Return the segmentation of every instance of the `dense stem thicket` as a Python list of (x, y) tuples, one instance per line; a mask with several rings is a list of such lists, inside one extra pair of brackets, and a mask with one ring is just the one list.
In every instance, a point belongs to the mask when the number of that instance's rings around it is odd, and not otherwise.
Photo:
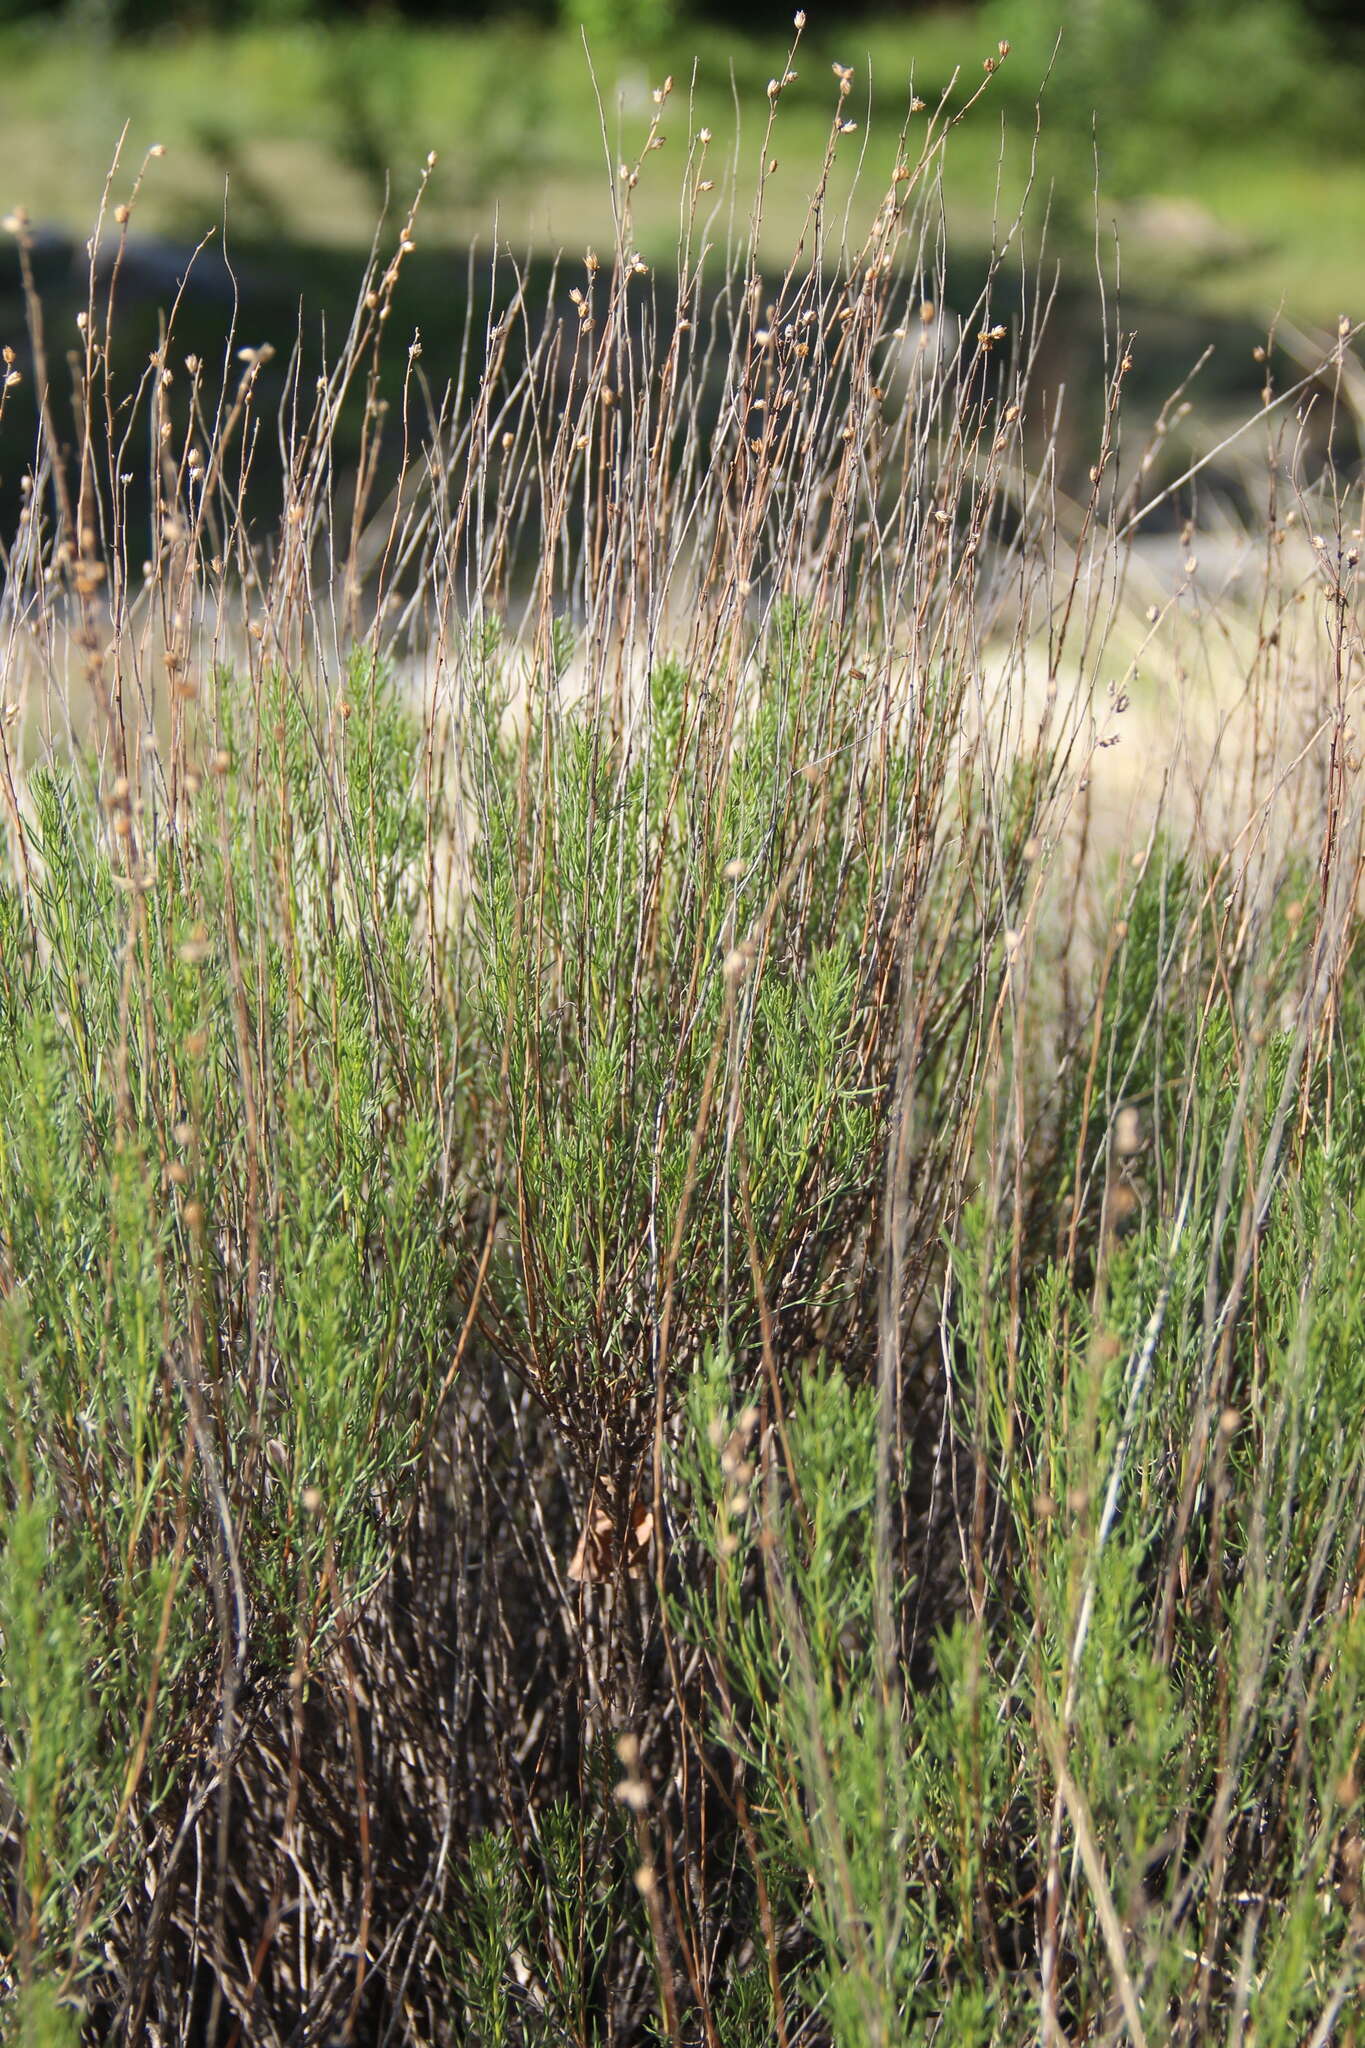
[[(10, 2035), (28, 2042), (805, 2043), (1353, 2040), (1365, 1952), (1360, 1779), (1365, 1647), (1363, 982), (1353, 940), (1360, 869), (1358, 485), (1303, 476), (1277, 404), (1255, 430), (1272, 478), (1256, 588), (1210, 594), (1192, 559), (1164, 589), (1134, 551), (1160, 470), (1117, 441), (1128, 338), (1110, 334), (1104, 427), (1085, 503), (1061, 494), (1054, 409), (1029, 382), (1046, 300), (1008, 335), (991, 302), (1020, 230), (1003, 231), (984, 295), (950, 324), (936, 189), (945, 122), (914, 110), (895, 179), (857, 247), (824, 217), (823, 178), (846, 139), (840, 76), (826, 167), (786, 274), (760, 273), (761, 174), (748, 238), (719, 246), (703, 134), (690, 147), (676, 291), (659, 291), (631, 250), (630, 197), (670, 96), (620, 183), (619, 246), (532, 307), (510, 265), (449, 389), (428, 382), (416, 339), (391, 386), (384, 343), (414, 222), (365, 278), (352, 331), (316, 381), (265, 353), (228, 340), (217, 368), (164, 345), (132, 388), (111, 369), (118, 268), (82, 323), (72, 448), (55, 427), (40, 309), (6, 404), (35, 404), (36, 454), (0, 597), (4, 867), (0, 873), (1, 1969)], [(262, 534), (251, 509), (271, 437), (283, 456), (283, 518)], [(358, 477), (331, 460), (348, 407), (361, 419)], [(129, 478), (146, 471), (150, 531), (135, 527)], [(1319, 380), (1345, 391), (1349, 330)]]

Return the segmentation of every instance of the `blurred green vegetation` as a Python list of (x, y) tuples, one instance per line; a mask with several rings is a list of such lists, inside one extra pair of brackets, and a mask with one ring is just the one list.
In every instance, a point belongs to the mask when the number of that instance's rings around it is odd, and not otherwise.
[[(367, 245), (391, 178), (401, 200), (430, 147), (442, 157), (424, 212), (424, 236), (461, 247), (497, 235), (517, 249), (570, 251), (611, 242), (615, 166), (642, 144), (654, 87), (669, 72), (678, 86), (662, 152), (635, 192), (635, 232), (647, 261), (669, 264), (676, 248), (685, 137), (709, 127), (719, 191), (733, 159), (738, 217), (746, 213), (763, 143), (767, 80), (781, 70), (792, 32), (785, 7), (771, 29), (676, 15), (673, 0), (591, 0), (548, 20), (549, 4), (462, 22), (451, 7), (397, 13), (331, 8), (325, 25), (301, 0), (265, 0), (233, 9), (93, 0), (69, 15), (0, 0), (0, 202), (82, 241), (126, 122), (122, 183), (150, 143), (167, 146), (139, 198), (134, 231), (195, 242), (227, 213), (236, 242), (353, 249)], [(1199, 312), (1288, 313), (1301, 323), (1333, 324), (1359, 285), (1348, 225), (1365, 216), (1365, 172), (1356, 137), (1362, 51), (1295, 0), (1249, 0), (1232, 27), (1212, 1), (989, 0), (974, 8), (899, 9), (853, 21), (812, 8), (772, 136), (779, 164), (764, 203), (771, 247), (790, 247), (824, 154), (834, 103), (833, 61), (854, 65), (857, 132), (839, 152), (827, 216), (859, 235), (884, 190), (910, 95), (964, 102), (993, 62), (989, 89), (955, 135), (944, 187), (957, 246), (984, 246), (996, 221), (1009, 219), (1030, 175), (1050, 195), (1049, 246), (1090, 258), (1096, 228), (1120, 242), (1127, 288)]]
[[(493, 0), (367, 0), (70, 0), (65, 9), (44, 4), (44, 0), (0, 0), (0, 19), (19, 20), (47, 17), (62, 11), (78, 22), (100, 21), (126, 34), (166, 27), (230, 26), (246, 22), (276, 24), (313, 18), (330, 21), (385, 15), (420, 23), (515, 20), (544, 24), (556, 20), (588, 24), (637, 36), (683, 17), (726, 20), (729, 12), (718, 0), (585, 0), (515, 0), (509, 5)], [(1193, 19), (1215, 26), (1226, 24), (1226, 11), (1209, 0), (1081, 0), (1068, 11), (1087, 38), (1116, 32), (1120, 37), (1139, 29), (1154, 37)], [(1258, 11), (1273, 16), (1286, 37), (1312, 29), (1359, 33), (1359, 13), (1352, 0), (1277, 0)], [(790, 11), (785, 0), (751, 0), (745, 16), (755, 28), (785, 27)], [(882, 12), (906, 19), (934, 11), (932, 0), (901, 0), (899, 5), (860, 9), (864, 13)], [(1025, 0), (1017, 12), (1060, 13)]]

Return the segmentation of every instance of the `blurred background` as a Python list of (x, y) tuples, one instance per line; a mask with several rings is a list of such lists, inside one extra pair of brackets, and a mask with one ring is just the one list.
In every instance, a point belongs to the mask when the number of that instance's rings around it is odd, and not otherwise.
[[(131, 220), (132, 254), (120, 291), (131, 348), (141, 348), (203, 238), (178, 321), (185, 347), (211, 343), (236, 303), (239, 341), (289, 343), (307, 320), (343, 318), (381, 212), (396, 230), (429, 149), (440, 153), (397, 311), (422, 333), (426, 372), (439, 385), (495, 240), (533, 262), (612, 246), (611, 188), (617, 162), (638, 155), (663, 77), (674, 79), (664, 138), (635, 191), (635, 241), (660, 279), (674, 263), (687, 138), (708, 126), (719, 191), (733, 161), (736, 231), (746, 223), (767, 112), (766, 81), (783, 70), (793, 30), (789, 0), (521, 0), (514, 7), (467, 0), (71, 0), (0, 0), (0, 213), (27, 212), (43, 295), (83, 303), (87, 243), (110, 164), (128, 127), (110, 204), (125, 198), (148, 146), (158, 143)], [(1287, 374), (1365, 302), (1365, 33), (1353, 0), (981, 0), (975, 5), (834, 6), (807, 0), (808, 23), (776, 119), (777, 172), (765, 203), (764, 256), (776, 266), (789, 257), (829, 135), (837, 63), (853, 66), (852, 135), (841, 147), (831, 210), (855, 244), (883, 192), (911, 97), (965, 103), (1003, 39), (1011, 51), (950, 141), (942, 190), (959, 301), (967, 303), (997, 221), (1009, 222), (1037, 156), (1023, 264), (1063, 265), (1051, 382), (1098, 398), (1100, 284), (1138, 338), (1134, 391), (1154, 407), (1212, 341), (1200, 384), (1202, 433), (1216, 434), (1260, 393), (1270, 323)], [(13, 239), (0, 240), (0, 340), (22, 348), (23, 312)]]

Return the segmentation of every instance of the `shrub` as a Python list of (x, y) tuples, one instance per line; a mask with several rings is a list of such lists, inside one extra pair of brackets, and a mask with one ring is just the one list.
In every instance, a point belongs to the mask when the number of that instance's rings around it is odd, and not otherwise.
[[(619, 246), (556, 283), (540, 322), (508, 270), (466, 383), (428, 393), (413, 338), (396, 431), (380, 368), (416, 212), (364, 276), (353, 327), (317, 386), (287, 377), (279, 528), (254, 527), (263, 355), (227, 343), (221, 384), (167, 340), (131, 392), (111, 369), (108, 299), (90, 297), (70, 459), (47, 406), (0, 602), (6, 855), (0, 887), (0, 1736), (9, 1881), (0, 1904), (0, 1972), (24, 2039), (786, 2042), (1341, 2039), (1361, 1987), (1360, 1206), (1356, 552), (1345, 480), (1308, 492), (1283, 441), (1268, 443), (1296, 523), (1270, 505), (1255, 605), (1206, 607), (1194, 556), (1151, 615), (1126, 595), (1146, 471), (1120, 469), (1120, 336), (1087, 499), (1055, 492), (1057, 416), (1029, 388), (1040, 320), (1011, 338), (994, 311), (1012, 228), (955, 343), (939, 340), (945, 259), (935, 240), (944, 114), (908, 137), (864, 241), (834, 246), (824, 196), (848, 132), (840, 74), (806, 237), (779, 278), (759, 266), (765, 167), (745, 248), (714, 251), (706, 137), (689, 158), (676, 294), (656, 287), (633, 247), (630, 208), (670, 92), (620, 181)], [(2, 403), (46, 387), (41, 310), (30, 291), (31, 349)], [(125, 476), (146, 436), (151, 536), (131, 530)], [(361, 462), (342, 490), (334, 436), (351, 412)]]

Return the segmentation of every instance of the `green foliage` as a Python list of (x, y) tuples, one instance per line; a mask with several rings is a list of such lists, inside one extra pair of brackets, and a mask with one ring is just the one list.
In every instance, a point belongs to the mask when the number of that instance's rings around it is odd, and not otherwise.
[[(891, 1062), (868, 1053), (878, 928), (911, 782), (898, 768), (872, 777), (827, 643), (796, 611), (779, 614), (758, 691), (718, 711), (680, 666), (659, 664), (636, 716), (544, 700), (516, 721), (497, 639), (471, 646), (463, 795), (480, 828), (439, 1005), (417, 942), (432, 831), (410, 718), (383, 671), (357, 657), (340, 717), (277, 673), (247, 693), (218, 678), (222, 772), (172, 831), (151, 835), (130, 795), (99, 804), (77, 773), (32, 775), (28, 878), (1, 891), (0, 1238), (8, 1284), (0, 1312), (0, 1627), (6, 1648), (0, 1722), (19, 1851), (4, 1944), (20, 1962), (20, 2039), (74, 2039), (70, 1991), (135, 1878), (145, 1816), (183, 1808), (195, 1758), (225, 1741), (224, 1699), (316, 1667), (388, 1567), (423, 1467), (447, 1345), (450, 1239), (432, 1058), (471, 1080), (466, 1183), (502, 1213), (478, 1312), (609, 1509), (614, 1542), (642, 1497), (664, 1296), (680, 1332), (663, 1385), (667, 1628), (704, 1764), (735, 1816), (721, 1892), (736, 1952), (708, 1989), (717, 2040), (744, 2048), (800, 2021), (839, 2048), (941, 2035), (984, 2044), (1035, 2034), (1058, 1987), (1008, 1959), (1037, 1952), (1040, 1903), (1070, 1867), (1064, 1998), (1077, 2030), (1114, 2000), (1114, 1926), (1146, 2019), (1224, 1999), (1190, 1975), (1191, 1937), (1238, 1965), (1259, 2039), (1288, 2046), (1353, 1982), (1351, 1896), (1338, 1879), (1357, 1827), (1365, 1639), (1356, 1589), (1365, 1489), (1359, 1069), (1300, 1069), (1289, 1016), (1314, 968), (1301, 914), (1280, 913), (1230, 966), (1191, 864), (1160, 846), (1098, 925), (1094, 989), (1050, 1107), (1052, 1185), (1082, 1190), (1076, 1233), (1047, 1255), (1014, 1253), (999, 1189), (983, 1184), (947, 1220), (939, 1345), (952, 1387), (933, 1432), (933, 1492), (952, 1508), (959, 1594), (939, 1611), (930, 1679), (911, 1687), (901, 1652), (925, 1589), (897, 1569), (896, 1515), (914, 1447), (857, 1344), (843, 1357), (813, 1333), (849, 1303), (841, 1233), (876, 1199)], [(580, 1788), (471, 1833), (433, 1927), (440, 1972), (471, 2041), (609, 2040), (602, 1991), (627, 1944), (679, 1995), (677, 1962), (636, 1881), (656, 1849), (655, 1784), (611, 1778), (607, 1723), (582, 1754)], [(925, 888), (944, 982), (1004, 971), (1001, 920), (1017, 916), (1044, 769), (1019, 770), (993, 824), (1003, 895), (966, 920), (949, 876)], [(936, 1040), (913, 1077), (930, 1121), (970, 1044), (970, 1007)], [(118, 846), (142, 833), (149, 887), (126, 888)], [(836, 739), (822, 778), (801, 775), (816, 728)], [(1354, 969), (1338, 997), (1346, 1033), (1361, 998)], [(1250, 1888), (1274, 1906), (1248, 1922), (1232, 1908)], [(1245, 1218), (1263, 1194), (1251, 1288)]]
[[(1164, 136), (1191, 132), (1226, 141), (1269, 128), (1316, 133), (1319, 145), (1342, 132), (1348, 115), (1348, 89), (1320, 28), (1294, 0), (1250, 0), (1232, 23), (1215, 0), (1089, 0), (1064, 9), (1051, 0), (995, 0), (985, 10), (985, 28), (1011, 40), (1012, 85), (1026, 97), (1053, 60), (1044, 97), (1048, 117), (1073, 133), (1076, 145), (1075, 176), (1081, 175), (1081, 154), (1097, 136), (1108, 182), (1117, 190), (1139, 195), (1162, 177)], [(1225, 88), (1211, 96), (1208, 81), (1220, 78)], [(1136, 96), (1143, 118), (1132, 119)]]
[[(664, 664), (650, 677), (648, 715), (631, 739), (577, 708), (537, 716), (520, 740), (503, 730), (496, 681), (479, 721), (486, 751), (469, 792), (481, 821), (478, 884), (468, 930), (481, 970), (472, 999), (500, 1084), (514, 1194), (496, 1296), (508, 1334), (544, 1402), (578, 1441), (598, 1442), (604, 1425), (633, 1434), (632, 1409), (652, 1383), (656, 1365), (641, 1337), (669, 1291), (684, 1316), (731, 1323), (741, 1341), (753, 1341), (759, 1312), (747, 1259), (755, 1244), (771, 1295), (815, 1285), (818, 1254), (867, 1185), (879, 1112), (861, 1063), (865, 963), (858, 958), (863, 904), (839, 855), (836, 819), (849, 791), (845, 771), (816, 792), (798, 778), (802, 729), (792, 701), (765, 690), (717, 741), (712, 712), (683, 672)], [(787, 897), (801, 893), (799, 922), (787, 922)], [(817, 687), (815, 665), (797, 690)]]
[(559, 0), (560, 18), (566, 27), (582, 29), (591, 44), (652, 47), (675, 26), (679, 10), (675, 0)]
[[(104, 812), (73, 777), (35, 773), (28, 892), (5, 891), (7, 1031), (0, 1035), (0, 1254), (9, 1284), (1, 1313), (0, 1616), (7, 1665), (0, 1714), (23, 1834), (19, 1920), (5, 1935), (26, 1945), (34, 1982), (74, 1938), (76, 1971), (138, 1848), (131, 1813), (184, 1799), (193, 1749), (212, 1738), (214, 1679), (232, 1669), (268, 1686), (317, 1654), (340, 1610), (376, 1582), (401, 1524), (440, 1373), (443, 1250), (428, 1217), (439, 1140), (421, 1081), (434, 1036), (409, 928), (422, 826), (411, 799), (415, 739), (390, 683), (357, 661), (341, 766), (354, 811), (333, 811), (313, 706), (277, 676), (253, 706), (221, 678), (223, 726), (261, 753), (253, 794), (234, 764), (177, 832), (152, 830), (146, 809), (117, 794)], [(110, 849), (146, 831), (147, 886), (129, 887)]]
[(443, 1968), (462, 2011), (465, 2037), (480, 2048), (502, 2048), (509, 2042), (601, 2039), (592, 2016), (592, 1984), (624, 1926), (639, 1917), (639, 1903), (625, 1861), (592, 1832), (583, 1810), (567, 1800), (551, 1804), (538, 1819), (533, 1837), (518, 1839), (509, 1831), (483, 1832), (469, 1844), (452, 1913), (442, 1935)]
[[(1283, 1908), (1242, 1929), (1258, 2033), (1289, 2044), (1354, 1977), (1345, 1910), (1328, 1877), (1359, 1800), (1360, 1603), (1341, 1604), (1362, 1536), (1358, 1292), (1348, 1278), (1361, 1258), (1354, 1169), (1313, 1136), (1274, 1200), (1259, 1259), (1255, 1310), (1233, 1348), (1217, 1411), (1200, 1419), (1200, 1384), (1211, 1362), (1200, 1317), (1210, 1272), (1220, 1301), (1235, 1269), (1235, 1232), (1214, 1236), (1214, 1216), (1242, 1212), (1250, 1183), (1223, 1143), (1242, 1117), (1250, 1145), (1267, 1144), (1288, 1071), (1285, 1034), (1266, 1036), (1250, 1100), (1228, 1077), (1240, 988), (1223, 984), (1230, 1010), (1213, 1013), (1194, 963), (1198, 895), (1177, 863), (1147, 874), (1127, 907), (1123, 960), (1104, 969), (1095, 1001), (1114, 1104), (1189, 1080), (1193, 1095), (1161, 1141), (1163, 1168), (1190, 1198), (1173, 1230), (1156, 1215), (1103, 1247), (1102, 1273), (1086, 1293), (1059, 1262), (1031, 1275), (1017, 1324), (982, 1200), (959, 1220), (946, 1328), (955, 1338), (958, 1395), (1004, 1517), (983, 1556), (994, 1620), (965, 1619), (938, 1639), (934, 1685), (911, 1696), (888, 1684), (876, 1648), (896, 1605), (881, 1563), (875, 1504), (880, 1439), (875, 1398), (826, 1365), (806, 1362), (780, 1444), (761, 1446), (731, 1358), (710, 1350), (691, 1379), (678, 1473), (708, 1570), (677, 1588), (678, 1633), (708, 1661), (713, 1739), (743, 1761), (767, 1894), (813, 1938), (813, 1954), (783, 1977), (790, 2009), (818, 2013), (834, 2043), (903, 2039), (951, 2026), (953, 2038), (995, 2042), (1038, 2029), (1037, 1990), (1001, 1968), (1001, 1953), (1030, 1934), (1051, 1801), (1090, 1845), (1084, 1877), (1115, 1911), (1149, 2025), (1191, 1995), (1184, 1949), (1169, 1930), (1192, 1909), (1210, 1939), (1236, 1872), (1253, 1867)], [(1099, 2011), (1111, 1995), (1113, 1955), (1096, 1919), (1069, 1939), (1068, 2010)], [(1203, 1014), (1186, 1011), (1172, 965), (1181, 959)], [(1202, 1504), (1193, 1523), (1180, 1513), (1181, 1475)], [(1265, 957), (1247, 970), (1265, 1000)], [(1290, 1745), (1299, 1776), (1281, 1779)]]
[(924, 1967), (926, 1930), (902, 1883), (914, 1817), (903, 1731), (877, 1673), (873, 1517), (876, 1453), (875, 1398), (826, 1364), (811, 1364), (789, 1419), (790, 1464), (783, 1480), (758, 1474), (751, 1449), (757, 1410), (735, 1408), (729, 1361), (710, 1351), (688, 1389), (688, 1432), (678, 1461), (699, 1538), (711, 1561), (707, 1578), (679, 1589), (679, 1629), (712, 1659), (716, 1686), (715, 1739), (748, 1761), (770, 1887), (819, 1934), (821, 1961), (791, 1984), (788, 1994), (829, 2014), (838, 2040), (880, 2039)]
[[(882, 253), (787, 278), (778, 309), (702, 351), (727, 392), (719, 454), (692, 432), (686, 350), (625, 298), (637, 264), (596, 280), (566, 332), (619, 382), (566, 398), (563, 325), (470, 383), (476, 431), (455, 408), (429, 444), (433, 499), (395, 490), (387, 555), (444, 623), (421, 725), (375, 648), (324, 665), (297, 537), (336, 522), (324, 424), (247, 676), (191, 670), (179, 635), (200, 597), (160, 590), (168, 702), (115, 710), (91, 623), (126, 583), (127, 516), (107, 564), (73, 551), (52, 447), (31, 484), (15, 617), (79, 610), (98, 743), (59, 746), (3, 680), (7, 862), (0, 885), (0, 1973), (7, 2037), (449, 2041), (889, 2048), (904, 2041), (1326, 2040), (1362, 1993), (1365, 1113), (1345, 719), (1309, 708), (1329, 753), (1320, 786), (1274, 754), (1297, 608), (1267, 590), (1250, 682), (1255, 828), (1220, 848), (1211, 800), (1182, 844), (1154, 823), (1136, 869), (1094, 854), (1106, 741), (1059, 688), (1074, 613), (1091, 682), (1111, 562), (1088, 514), (1068, 588), (1048, 492), (1012, 498), (1023, 398), (1002, 407), (969, 348), (923, 415), (873, 385), (901, 251), (894, 193)], [(253, 555), (218, 449), (196, 472), (206, 546)], [(547, 522), (523, 641), (491, 615), (537, 517)], [(158, 614), (155, 564), (108, 661), (132, 705), (131, 641)], [(830, 461), (781, 467), (772, 419), (791, 412)], [(354, 376), (392, 304), (382, 277), (341, 357)], [(359, 510), (346, 603), (367, 603), (369, 529)], [(1112, 53), (1147, 19), (1138, 5), (1088, 26)], [(103, 507), (108, 474), (91, 455), (80, 500)], [(1321, 701), (1342, 706), (1340, 625)], [(757, 243), (730, 283), (753, 302)], [(382, 106), (400, 76), (351, 82)], [(696, 558), (649, 552), (675, 530)]]

